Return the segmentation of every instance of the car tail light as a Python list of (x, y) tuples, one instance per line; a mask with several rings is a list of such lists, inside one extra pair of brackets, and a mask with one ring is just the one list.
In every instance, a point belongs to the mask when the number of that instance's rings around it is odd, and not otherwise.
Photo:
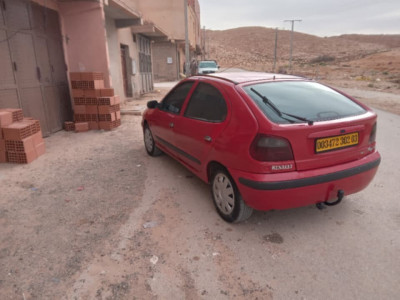
[(369, 143), (371, 144), (375, 142), (376, 138), (377, 127), (377, 123), (375, 123), (372, 128), (369, 139)]
[(259, 161), (268, 161), (272, 162), (293, 160), (293, 155), (291, 147), (289, 141), (284, 138), (264, 135), (258, 134), (255, 138), (251, 145), (250, 149), (250, 153), (253, 158)]

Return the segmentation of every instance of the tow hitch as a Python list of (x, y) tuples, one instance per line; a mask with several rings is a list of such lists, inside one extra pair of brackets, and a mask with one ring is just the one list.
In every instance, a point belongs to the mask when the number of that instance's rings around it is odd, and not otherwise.
[(325, 208), (325, 206), (334, 206), (340, 203), (342, 200), (344, 196), (344, 192), (343, 190), (339, 190), (337, 194), (338, 199), (332, 202), (324, 201), (326, 202), (320, 202), (316, 204), (316, 207), (321, 210)]

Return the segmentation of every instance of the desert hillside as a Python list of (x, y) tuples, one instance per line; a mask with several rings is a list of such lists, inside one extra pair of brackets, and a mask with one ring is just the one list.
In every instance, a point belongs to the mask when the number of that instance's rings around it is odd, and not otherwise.
[[(284, 72), (326, 80), (334, 80), (345, 86), (350, 81), (354, 81), (370, 89), (386, 90), (393, 93), (400, 93), (400, 35), (345, 35), (333, 37), (321, 37), (295, 32), (293, 36), (293, 56), (292, 71), (289, 67), (290, 47), (290, 30), (278, 30), (278, 38), (276, 72)], [(249, 70), (273, 72), (275, 36), (275, 29), (260, 27), (244, 27), (220, 31), (206, 31), (208, 57), (217, 60), (222, 68), (240, 68)]]

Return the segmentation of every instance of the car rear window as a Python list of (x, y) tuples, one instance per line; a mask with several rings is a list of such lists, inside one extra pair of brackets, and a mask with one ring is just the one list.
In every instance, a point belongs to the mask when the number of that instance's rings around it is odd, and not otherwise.
[[(316, 82), (300, 81), (285, 81), (281, 82), (275, 82), (261, 83), (243, 87), (246, 92), (256, 103), (268, 118), (277, 123), (294, 123), (303, 122), (298, 117), (312, 121), (322, 121), (338, 119), (362, 114), (366, 112), (362, 107), (350, 99), (330, 88)], [(267, 103), (266, 102), (272, 103), (272, 105)], [(281, 111), (281, 116), (278, 115)]]
[(217, 68), (217, 64), (215, 62), (211, 61), (202, 61), (199, 63), (199, 67), (202, 68)]

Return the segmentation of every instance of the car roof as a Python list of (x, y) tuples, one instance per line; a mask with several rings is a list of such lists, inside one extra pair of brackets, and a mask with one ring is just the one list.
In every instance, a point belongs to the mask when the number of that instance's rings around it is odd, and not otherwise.
[(258, 72), (220, 72), (218, 73), (214, 73), (206, 75), (197, 75), (200, 76), (214, 77), (217, 78), (227, 80), (235, 84), (239, 84), (252, 82), (259, 81), (269, 81), (278, 80), (276, 81), (285, 80), (304, 80), (305, 78), (300, 77), (291, 75), (281, 74), (268, 73)]

